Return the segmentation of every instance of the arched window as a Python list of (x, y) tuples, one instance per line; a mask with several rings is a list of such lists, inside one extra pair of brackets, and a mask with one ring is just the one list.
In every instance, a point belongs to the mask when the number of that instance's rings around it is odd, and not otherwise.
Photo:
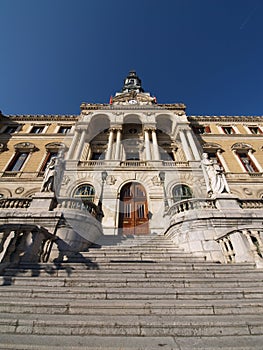
[(83, 201), (87, 200), (88, 201), (94, 202), (95, 192), (95, 190), (93, 186), (89, 184), (85, 184), (81, 185), (75, 190), (74, 195), (75, 198), (79, 198)]
[(177, 185), (173, 188), (172, 193), (173, 197), (173, 201), (175, 202), (187, 199), (192, 198), (192, 192), (191, 188), (186, 185), (180, 184), (181, 185)]

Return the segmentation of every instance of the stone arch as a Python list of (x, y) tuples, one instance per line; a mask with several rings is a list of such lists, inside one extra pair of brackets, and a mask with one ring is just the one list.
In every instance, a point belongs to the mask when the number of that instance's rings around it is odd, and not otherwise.
[(12, 197), (12, 193), (9, 189), (5, 188), (2, 188), (1, 186), (0, 191), (0, 199), (3, 198), (8, 198)]
[(99, 134), (110, 128), (111, 121), (109, 116), (105, 114), (97, 114), (93, 116), (92, 116), (88, 126), (87, 139), (88, 142), (92, 140), (94, 138)]
[(126, 114), (123, 119), (123, 124), (143, 124), (144, 120), (143, 122), (143, 117), (138, 114)]
[(158, 131), (158, 129), (160, 130), (164, 133), (169, 134), (167, 135), (172, 135), (173, 129), (173, 121), (171, 116), (166, 114), (159, 114), (156, 118), (156, 126)]

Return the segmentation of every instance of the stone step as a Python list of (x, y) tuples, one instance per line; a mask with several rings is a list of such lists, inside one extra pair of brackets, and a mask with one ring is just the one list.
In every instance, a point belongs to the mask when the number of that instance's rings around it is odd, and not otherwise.
[(94, 279), (105, 276), (117, 279), (121, 276), (137, 278), (160, 278), (162, 277), (171, 281), (182, 279), (200, 279), (204, 278), (209, 279), (224, 279), (228, 280), (239, 279), (243, 280), (244, 277), (249, 280), (263, 281), (263, 271), (259, 269), (246, 269), (244, 274), (244, 269), (235, 267), (236, 268), (225, 268), (218, 266), (208, 269), (195, 268), (197, 266), (184, 266), (180, 268), (178, 266), (162, 268), (158, 265), (154, 266), (148, 266), (151, 264), (145, 264), (139, 267), (132, 263), (123, 264), (120, 268), (114, 264), (102, 267), (102, 265), (98, 266), (91, 264), (84, 265), (76, 264), (66, 264), (64, 263), (59, 266), (51, 265), (40, 266), (32, 265), (25, 266), (22, 268), (10, 268), (6, 269), (5, 274), (1, 277), (7, 282), (9, 278), (11, 280), (17, 276), (29, 277), (65, 277), (71, 277), (87, 279), (94, 278)]
[(64, 298), (56, 299), (46, 298), (42, 300), (39, 299), (35, 300), (31, 298), (23, 298), (23, 300), (15, 299), (10, 300), (8, 296), (6, 298), (2, 297), (0, 303), (0, 310), (1, 314), (5, 313), (18, 315), (27, 313), (32, 314), (49, 314), (54, 315), (58, 314), (95, 315), (150, 315), (232, 315), (236, 314), (243, 315), (263, 315), (263, 302), (261, 299), (249, 300), (241, 300), (236, 301), (230, 300), (173, 300), (158, 300), (154, 301), (142, 300), (87, 300), (83, 301), (63, 299)]
[(121, 299), (126, 300), (186, 300), (190, 299), (195, 300), (205, 300), (224, 299), (228, 300), (233, 299), (235, 300), (240, 299), (256, 299), (263, 298), (263, 291), (262, 287), (255, 287), (219, 288), (211, 288), (207, 287), (197, 288), (179, 288), (145, 287), (138, 288), (134, 287), (116, 288), (111, 287), (107, 288), (91, 287), (93, 288), (75, 287), (36, 287), (28, 288), (21, 286), (12, 285), (12, 289), (10, 286), (2, 286), (0, 290), (0, 297), (5, 297), (16, 298), (19, 294), (19, 298), (54, 298), (60, 298), (71, 299), (73, 298), (94, 300), (92, 299), (115, 300)]
[[(39, 277), (14, 276), (10, 282), (18, 286), (24, 286), (31, 287), (35, 286), (60, 287), (107, 287), (123, 288), (130, 287), (148, 287), (194, 288), (200, 288), (204, 287), (215, 288), (231, 288), (240, 287), (244, 288), (251, 287), (262, 287), (262, 280), (256, 280), (242, 276), (238, 279), (232, 277), (226, 281), (224, 276), (216, 278), (205, 278), (201, 277), (197, 278), (192, 276), (189, 278), (181, 277), (172, 280), (170, 275), (163, 277), (162, 275), (159, 277), (145, 277), (118, 275), (117, 276), (101, 275), (96, 277), (87, 275), (85, 278), (72, 276), (67, 278), (59, 277), (42, 277), (40, 280)], [(6, 276), (0, 276), (0, 284), (5, 285), (8, 279)]]
[(0, 332), (3, 334), (9, 333), (22, 334), (63, 335), (100, 335), (105, 336), (109, 335), (122, 336), (126, 335), (133, 336), (172, 336), (177, 337), (184, 336), (215, 336), (219, 334), (224, 336), (243, 335), (263, 335), (263, 330), (262, 323), (263, 319), (263, 315), (247, 315), (244, 319), (243, 315), (237, 315), (225, 317), (225, 315), (201, 316), (195, 316), (167, 315), (161, 316), (157, 315), (143, 316), (132, 315), (122, 316), (103, 316), (93, 315), (92, 317), (85, 315), (62, 315), (58, 314), (53, 317), (45, 314), (24, 314), (18, 319), (16, 315), (8, 314), (2, 314), (0, 317)]
[(263, 336), (259, 335), (247, 336), (237, 335), (221, 337), (217, 336), (201, 337), (175, 337), (171, 336), (161, 337), (156, 336), (152, 337), (124, 336), (105, 336), (101, 337), (99, 336), (83, 335), (79, 336), (73, 335), (60, 335), (59, 337), (50, 335), (39, 335), (31, 334), (30, 336), (23, 334), (13, 334), (11, 338), (9, 334), (2, 334), (1, 339), (0, 350), (52, 350), (88, 350), (161, 350), (223, 350), (262, 350)]

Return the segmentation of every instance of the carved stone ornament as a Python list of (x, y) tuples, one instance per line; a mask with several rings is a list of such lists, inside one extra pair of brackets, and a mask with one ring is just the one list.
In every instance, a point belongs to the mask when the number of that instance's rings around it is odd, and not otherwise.
[(66, 147), (64, 143), (58, 142), (54, 142), (47, 144), (45, 147), (47, 151), (51, 152), (53, 151), (66, 150)]
[(24, 192), (24, 187), (18, 187), (17, 189), (16, 187), (15, 193), (18, 194), (22, 194), (20, 193)]
[(32, 152), (37, 150), (36, 146), (33, 143), (29, 142), (22, 142), (20, 143), (19, 143), (15, 145), (14, 146), (15, 150), (23, 152), (23, 151), (26, 152)]
[(249, 145), (241, 142), (240, 143), (236, 143), (230, 148), (233, 150), (247, 150), (252, 149), (252, 146)]
[(117, 94), (116, 96), (112, 98), (112, 104), (115, 105), (137, 105), (135, 104), (150, 105), (155, 104), (155, 98), (150, 96), (148, 93), (142, 93), (134, 91), (132, 91), (130, 92)]
[(67, 185), (70, 181), (70, 177), (68, 175), (64, 175), (62, 182), (62, 185)]
[(161, 181), (159, 177), (160, 176), (155, 175), (157, 176), (154, 176), (151, 180), (153, 185), (156, 186), (160, 186), (161, 185)]
[(112, 175), (108, 175), (106, 180), (106, 184), (109, 185), (114, 185), (116, 183), (117, 179)]

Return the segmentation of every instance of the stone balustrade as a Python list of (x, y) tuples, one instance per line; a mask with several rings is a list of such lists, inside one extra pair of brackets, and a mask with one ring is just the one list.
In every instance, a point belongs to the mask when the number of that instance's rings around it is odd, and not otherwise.
[(239, 202), (239, 204), (242, 209), (263, 209), (263, 200), (261, 199), (241, 199), (237, 201)]
[(24, 209), (29, 208), (32, 201), (32, 198), (4, 198), (0, 199), (0, 208), (5, 209)]
[(245, 229), (235, 230), (227, 234), (217, 238), (216, 240), (221, 247), (224, 256), (227, 263), (243, 262), (254, 262), (257, 266), (262, 267), (263, 265), (263, 230), (256, 229), (252, 228), (247, 228)]
[(98, 220), (102, 219), (101, 218), (101, 213), (102, 215), (100, 208), (94, 203), (90, 201), (86, 200), (83, 200), (76, 198), (60, 197), (56, 199), (58, 203), (57, 208), (58, 210), (65, 209), (78, 210), (87, 212), (87, 211)]
[(202, 199), (198, 198), (200, 199), (193, 199), (183, 200), (171, 206), (166, 214), (171, 216), (179, 213), (191, 210), (200, 209), (216, 209), (215, 202), (215, 200), (211, 199)]

